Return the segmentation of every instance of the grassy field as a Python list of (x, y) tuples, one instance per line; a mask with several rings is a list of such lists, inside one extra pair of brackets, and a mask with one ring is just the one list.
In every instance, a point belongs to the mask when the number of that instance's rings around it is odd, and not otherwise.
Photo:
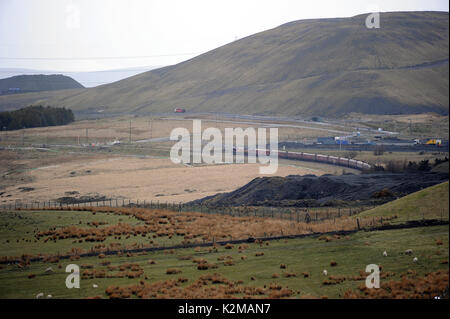
[(397, 216), (394, 222), (404, 222), (409, 220), (432, 219), (440, 219), (449, 220), (449, 182), (445, 182), (408, 195), (399, 199), (367, 211), (360, 214), (360, 216), (381, 216), (386, 217)]
[[(201, 296), (199, 289), (190, 286), (203, 275), (216, 273), (236, 283), (237, 287), (259, 287), (259, 292), (252, 297), (270, 297), (273, 292), (269, 287), (273, 283), (291, 292), (287, 297), (301, 298), (314, 297), (342, 298), (347, 290), (357, 290), (358, 286), (364, 282), (363, 278), (357, 278), (369, 263), (383, 266), (382, 272), (389, 276), (385, 280), (397, 280), (410, 269), (420, 275), (441, 269), (448, 269), (448, 255), (448, 226), (433, 227), (373, 232), (360, 232), (351, 236), (335, 238), (329, 241), (312, 238), (272, 241), (265, 244), (247, 244), (248, 248), (240, 250), (236, 246), (229, 250), (219, 246), (216, 251), (210, 252), (206, 249), (180, 249), (170, 253), (160, 251), (141, 255), (115, 256), (100, 259), (96, 257), (86, 258), (76, 261), (62, 260), (54, 264), (38, 262), (21, 269), (14, 265), (2, 265), (0, 271), (0, 298), (34, 298), (39, 293), (49, 294), (56, 298), (80, 298), (96, 296), (107, 297), (105, 290), (110, 286), (143, 285), (151, 285), (160, 282), (164, 282), (156, 297), (181, 296)], [(104, 273), (104, 278), (81, 279), (81, 289), (66, 289), (64, 280), (68, 274), (64, 272), (66, 265), (73, 263), (80, 265), (92, 265), (97, 273)], [(128, 263), (137, 264), (142, 273), (138, 278), (106, 278), (117, 272), (109, 270), (108, 266), (120, 266)], [(197, 264), (192, 261), (197, 258), (205, 259), (209, 264), (216, 264), (218, 268), (207, 270), (197, 270)], [(165, 285), (170, 286), (167, 280), (183, 278), (188, 280), (180, 285), (175, 292), (169, 289), (164, 290)], [(323, 284), (331, 276), (348, 278), (341, 283), (328, 285)], [(242, 297), (247, 294), (238, 289), (228, 297)], [(182, 272), (174, 275), (165, 274), (168, 268), (176, 268)], [(226, 266), (220, 256), (231, 256), (227, 260), (233, 260), (233, 265)], [(407, 255), (403, 252), (408, 249), (413, 249), (413, 255)], [(208, 288), (221, 286), (221, 284), (210, 284)], [(328, 272), (328, 277), (321, 274), (325, 268)], [(54, 272), (44, 273), (51, 266)], [(100, 265), (106, 261), (111, 263), (107, 266)], [(413, 263), (413, 257), (417, 257), (419, 262)], [(281, 264), (286, 265), (286, 269), (280, 269)], [(336, 262), (336, 266), (332, 267), (330, 262)], [(388, 253), (387, 257), (382, 256), (384, 251)], [(284, 273), (290, 273), (292, 277), (287, 277)], [(155, 264), (150, 264), (148, 260), (153, 260)], [(303, 273), (308, 273), (309, 277), (304, 277)], [(36, 275), (29, 280), (28, 275)], [(255, 256), (262, 252), (264, 256)], [(247, 255), (245, 260), (240, 258)], [(278, 274), (278, 279), (273, 275)]]
[[(318, 236), (222, 246), (197, 247), (134, 253), (125, 253), (68, 259), (53, 258), (38, 262), (0, 265), (0, 298), (33, 298), (41, 292), (54, 298), (85, 298), (89, 297), (114, 298), (218, 298), (222, 297), (295, 298), (338, 298), (349, 297), (349, 291), (358, 292), (365, 279), (365, 266), (372, 263), (382, 266), (381, 284), (399, 286), (391, 281), (405, 283), (406, 275), (411, 286), (423, 282), (426, 274), (440, 270), (445, 272), (426, 280), (435, 294), (448, 283), (449, 228), (445, 226), (439, 226), (367, 232), (362, 231), (345, 236)], [(326, 231), (351, 228), (342, 227), (341, 220), (307, 224), (258, 218), (243, 218), (227, 216), (181, 213), (185, 215), (161, 211), (128, 210), (120, 209), (124, 213), (114, 214), (111, 209), (95, 208), (91, 211), (28, 211), (4, 212), (0, 214), (0, 256), (64, 253), (75, 247), (86, 251), (120, 242), (121, 249), (139, 247), (153, 239), (163, 245), (178, 243), (187, 238), (215, 236), (233, 234), (233, 238), (260, 236), (270, 229), (282, 229), (284, 234), (317, 231)], [(398, 217), (388, 222), (439, 218), (442, 211), (448, 221), (448, 182), (426, 189), (366, 212), (347, 218), (344, 223), (351, 219), (371, 220), (377, 217)], [(100, 243), (83, 241), (77, 242), (76, 238), (60, 238), (52, 234), (76, 234), (79, 229), (99, 231), (112, 226), (123, 229), (125, 223), (137, 227), (150, 226), (154, 234), (164, 230), (166, 234), (182, 230), (181, 235), (141, 236), (121, 234), (123, 238), (108, 236)], [(81, 265), (81, 289), (67, 289), (65, 285), (65, 267), (69, 264)], [(44, 234), (36, 241), (38, 232)], [(46, 237), (55, 238), (45, 242)], [(413, 250), (409, 255), (405, 250)]]
[[(24, 210), (0, 213), (0, 241), (1, 247), (0, 256), (1, 260), (16, 260), (24, 254), (29, 257), (71, 255), (74, 248), (78, 254), (92, 252), (102, 253), (108, 250), (161, 247), (168, 247), (181, 244), (194, 245), (253, 237), (262, 238), (287, 235), (308, 234), (314, 232), (326, 232), (340, 230), (353, 230), (357, 228), (355, 217), (343, 216), (334, 218), (306, 223), (303, 218), (296, 220), (295, 213), (292, 219), (273, 218), (257, 216), (250, 211), (244, 215), (235, 212), (235, 216), (219, 214), (187, 212), (175, 212), (157, 209), (97, 207), (78, 208), (69, 211), (63, 210)], [(369, 217), (359, 218), (361, 227), (380, 226), (380, 220)], [(323, 211), (319, 217), (324, 217)]]

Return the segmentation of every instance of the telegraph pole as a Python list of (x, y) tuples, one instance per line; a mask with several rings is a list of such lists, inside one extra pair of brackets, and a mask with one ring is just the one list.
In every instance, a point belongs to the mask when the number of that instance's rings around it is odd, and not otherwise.
[(131, 145), (131, 124), (132, 126), (131, 121), (130, 119), (129, 133), (129, 142)]
[(150, 139), (152, 139), (152, 119), (151, 117), (149, 121), (150, 133)]

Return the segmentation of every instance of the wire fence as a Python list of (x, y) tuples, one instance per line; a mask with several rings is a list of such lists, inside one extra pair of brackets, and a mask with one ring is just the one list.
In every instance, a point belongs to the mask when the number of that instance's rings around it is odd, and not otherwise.
[[(28, 261), (45, 261), (49, 258), (68, 258), (96, 256), (100, 254), (110, 255), (115, 254), (128, 254), (141, 253), (162, 250), (170, 250), (211, 246), (217, 245), (236, 244), (247, 242), (275, 240), (313, 236), (337, 236), (348, 235), (361, 230), (367, 231), (376, 230), (382, 230), (441, 225), (448, 225), (448, 218), (428, 220), (423, 215), (423, 220), (414, 220), (391, 224), (389, 217), (359, 216), (349, 219), (348, 216), (353, 216), (371, 208), (370, 206), (341, 208), (331, 207), (300, 208), (292, 207), (214, 207), (206, 205), (190, 205), (182, 203), (117, 199), (107, 199), (86, 202), (66, 203), (54, 201), (41, 201), (19, 202), (0, 205), (0, 210), (13, 212), (22, 210), (37, 211), (55, 210), (60, 211), (88, 211), (92, 208), (99, 207), (93, 211), (108, 212), (108, 209), (117, 208), (141, 208), (172, 211), (179, 214), (197, 212), (208, 214), (216, 214), (240, 217), (255, 217), (272, 218), (292, 221), (289, 225), (293, 226), (298, 222), (299, 227), (291, 229), (283, 228), (274, 232), (270, 231), (255, 235), (243, 234), (223, 237), (218, 235), (211, 238), (205, 238), (193, 241), (176, 238), (171, 242), (162, 241), (157, 243), (142, 242), (138, 245), (125, 246), (118, 249), (113, 247), (107, 246), (74, 252), (59, 253), (42, 256), (27, 256)], [(20, 262), (23, 258), (15, 256), (2, 256), (0, 260), (0, 264)]]
[(124, 199), (106, 199), (102, 200), (95, 200), (83, 202), (73, 202), (67, 203), (56, 201), (34, 201), (26, 202), (18, 201), (14, 203), (4, 204), (0, 205), (0, 211), (26, 210), (65, 209), (81, 209), (84, 207), (109, 207), (116, 208), (125, 207), (130, 208), (130, 207), (167, 210), (175, 212), (196, 212), (210, 214), (226, 215), (236, 217), (254, 217), (271, 218), (295, 221), (300, 222), (315, 222), (339, 218), (347, 216), (352, 216), (374, 207), (372, 206), (346, 207), (313, 207), (309, 208), (293, 207), (244, 206), (230, 207), (215, 206), (204, 204), (188, 204), (184, 203), (152, 201)]

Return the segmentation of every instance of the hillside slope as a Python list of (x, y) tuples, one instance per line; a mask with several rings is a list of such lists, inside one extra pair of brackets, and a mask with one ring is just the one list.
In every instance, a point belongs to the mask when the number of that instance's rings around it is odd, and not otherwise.
[(179, 64), (144, 73), (107, 85), (85, 90), (47, 94), (27, 94), (11, 99), (0, 97), (0, 109), (33, 102), (69, 107), (78, 113), (93, 113), (100, 109), (113, 113), (130, 112), (137, 113), (160, 112), (171, 112), (174, 107), (182, 107), (193, 112), (209, 112), (214, 111), (243, 114), (290, 115), (319, 115), (336, 116), (352, 112), (379, 114), (390, 114), (432, 112), (448, 114), (449, 64), (449, 25), (448, 12), (397, 12), (393, 13), (381, 13), (381, 29), (366, 29), (365, 24), (366, 15), (344, 18), (295, 21), (236, 41)]
[(396, 200), (377, 207), (371, 210), (361, 213), (360, 216), (398, 216), (395, 222), (425, 218), (426, 219), (438, 219), (442, 218), (448, 220), (449, 216), (449, 181), (437, 185), (429, 187)]
[(68, 89), (83, 88), (83, 86), (79, 83), (70, 77), (58, 74), (46, 75), (40, 74), (38, 75), (20, 75), (7, 78), (3, 79), (0, 79), (0, 92), (6, 93), (10, 93), (11, 89), (20, 89), (21, 92), (34, 91), (44, 91), (57, 90)]

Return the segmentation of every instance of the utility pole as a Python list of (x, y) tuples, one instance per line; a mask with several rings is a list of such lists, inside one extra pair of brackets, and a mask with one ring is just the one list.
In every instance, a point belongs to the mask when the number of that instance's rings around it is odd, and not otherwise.
[(150, 133), (150, 139), (152, 139), (152, 119), (151, 117), (149, 121)]
[(131, 121), (130, 119), (129, 133), (129, 142), (131, 145), (131, 124), (132, 126)]

